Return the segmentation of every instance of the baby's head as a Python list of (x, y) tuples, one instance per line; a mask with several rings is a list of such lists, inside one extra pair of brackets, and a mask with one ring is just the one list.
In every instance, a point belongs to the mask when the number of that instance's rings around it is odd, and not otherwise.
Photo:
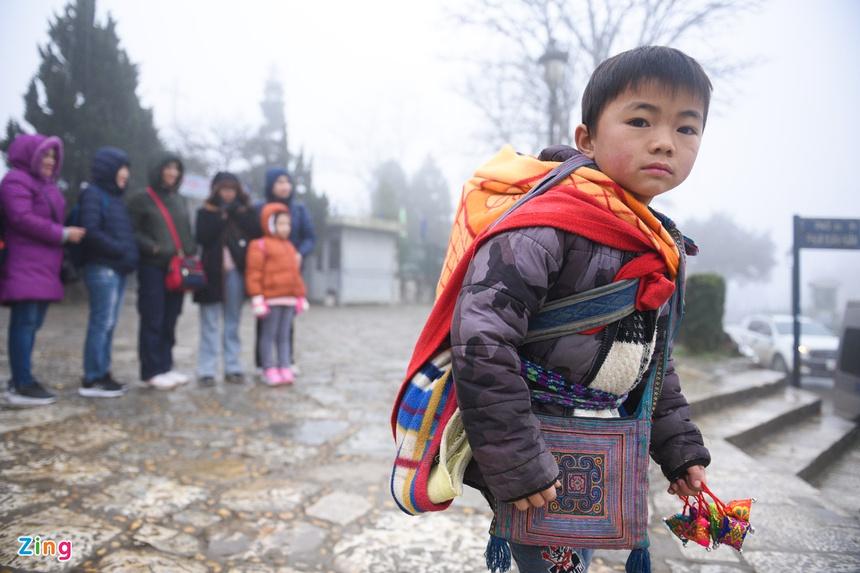
[(595, 161), (601, 171), (646, 205), (655, 197), (676, 187), (687, 178), (695, 162), (707, 116), (712, 88), (710, 81), (697, 61), (676, 49), (656, 46), (645, 46), (621, 53), (601, 63), (591, 76), (582, 98), (582, 124), (575, 129), (575, 142), (580, 151)]

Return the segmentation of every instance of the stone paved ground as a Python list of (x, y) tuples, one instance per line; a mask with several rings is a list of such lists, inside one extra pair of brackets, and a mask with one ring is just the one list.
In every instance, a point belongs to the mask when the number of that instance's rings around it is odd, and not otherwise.
[[(427, 307), (315, 308), (298, 320), (299, 360), (303, 373), (294, 387), (273, 389), (254, 384), (201, 389), (193, 383), (170, 393), (134, 386), (126, 398), (90, 402), (76, 395), (86, 308), (69, 304), (52, 306), (38, 341), (36, 374), (60, 393), (58, 404), (40, 409), (0, 409), (0, 570), (49, 571), (307, 572), (368, 573), (398, 572), (481, 573), (489, 514), (481, 498), (470, 492), (445, 513), (413, 518), (396, 511), (386, 488), (392, 451), (388, 422), (389, 408)], [(773, 535), (751, 563), (726, 549), (710, 554), (694, 549), (681, 550), (655, 519), (652, 534), (655, 572), (779, 571), (791, 544), (804, 542)], [(122, 380), (136, 381), (136, 317), (131, 296), (116, 334), (114, 374)], [(44, 539), (72, 539), (74, 556), (66, 563), (46, 558), (16, 556), (18, 535), (37, 534)], [(848, 517), (820, 538), (850, 554), (832, 567), (796, 569), (856, 571), (859, 538), (843, 540), (856, 534)], [(177, 358), (180, 369), (193, 373), (197, 334), (196, 309), (189, 301), (180, 323)], [(675, 510), (661, 479), (656, 474), (652, 487), (652, 514), (663, 515)], [(591, 573), (623, 570), (620, 552), (600, 553)], [(758, 490), (779, 491), (778, 476), (759, 475)], [(706, 384), (699, 370), (685, 367), (690, 384)], [(0, 347), (5, 350), (6, 310), (0, 311)], [(790, 511), (775, 512), (770, 530), (779, 531), (779, 518), (791, 520)], [(732, 469), (724, 467), (727, 488), (740, 488)], [(252, 320), (246, 315), (242, 340), (251, 341)], [(6, 352), (0, 350), (0, 373), (8, 373)], [(737, 459), (737, 453), (727, 449), (726, 459)], [(728, 445), (715, 443), (715, 456)], [(816, 496), (811, 486), (800, 494)]]

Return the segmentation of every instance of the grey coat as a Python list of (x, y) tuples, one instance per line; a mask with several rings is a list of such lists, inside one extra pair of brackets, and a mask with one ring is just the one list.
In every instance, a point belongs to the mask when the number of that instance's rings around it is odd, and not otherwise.
[[(590, 385), (605, 345), (604, 334), (574, 335), (522, 345), (530, 316), (548, 302), (608, 284), (622, 266), (636, 256), (548, 226), (507, 231), (491, 239), (478, 250), (468, 270), (454, 312), (451, 334), (454, 373), (458, 402), (474, 457), (465, 475), (466, 483), (490, 493), (502, 501), (518, 500), (549, 487), (559, 475), (557, 464), (544, 443), (534, 411), (564, 416), (564, 407), (532, 403), (527, 386), (520, 373), (520, 354), (576, 383)], [(659, 400), (653, 415), (651, 454), (669, 480), (682, 475), (688, 466), (711, 462), (698, 428), (690, 420), (688, 403), (681, 391), (680, 381), (670, 357)], [(667, 328), (669, 304), (679, 304), (675, 296), (660, 309), (656, 349), (661, 348)], [(627, 402), (638, 400), (634, 389)], [(648, 372), (655, 367), (656, 359), (652, 359)]]

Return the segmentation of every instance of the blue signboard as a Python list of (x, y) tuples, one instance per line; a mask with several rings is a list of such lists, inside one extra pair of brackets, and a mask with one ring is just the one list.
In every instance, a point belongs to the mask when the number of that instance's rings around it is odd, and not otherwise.
[(833, 219), (803, 218), (799, 216), (794, 216), (794, 231), (792, 285), (793, 343), (793, 366), (791, 374), (792, 381), (795, 386), (800, 386), (800, 323), (799, 319), (801, 294), (800, 289), (800, 251), (805, 248), (822, 249), (849, 249), (860, 250), (860, 219)]
[(795, 241), (796, 248), (848, 249), (860, 249), (860, 219), (828, 219), (798, 218)]

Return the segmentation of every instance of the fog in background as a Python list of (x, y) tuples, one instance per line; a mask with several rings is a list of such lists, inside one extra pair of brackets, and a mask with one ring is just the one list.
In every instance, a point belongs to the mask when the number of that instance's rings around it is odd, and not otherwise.
[[(478, 32), (457, 27), (449, 16), (455, 3), (376, 0), (361, 2), (167, 1), (98, 0), (99, 20), (112, 13), (124, 48), (138, 66), (142, 104), (154, 108), (156, 125), (169, 148), (174, 127), (236, 122), (256, 127), (261, 118), (259, 104), (266, 78), (274, 73), (284, 84), (290, 148), (313, 156), (316, 188), (329, 196), (337, 214), (362, 215), (369, 213), (369, 176), (379, 162), (393, 157), (413, 172), (429, 154), (442, 166), (456, 200), (460, 184), (495, 151), (479, 138), (483, 118), (462, 94), (468, 71), (461, 61), (494, 45)], [(769, 284), (730, 285), (727, 313), (728, 322), (749, 311), (789, 309), (791, 216), (860, 218), (860, 190), (856, 166), (860, 157), (860, 81), (857, 58), (860, 53), (860, 3), (852, 0), (770, 0), (757, 13), (740, 15), (702, 45), (677, 46), (704, 60), (715, 49), (728, 57), (757, 60), (755, 66), (731, 80), (715, 82), (715, 96), (697, 165), (687, 182), (654, 204), (679, 222), (723, 210), (745, 228), (769, 231), (778, 245), (778, 263)], [(23, 118), (23, 93), (40, 62), (36, 46), (46, 44), (49, 17), (63, 9), (64, 0), (0, 0), (0, 79), (0, 121)], [(860, 299), (860, 251), (804, 251), (803, 282), (826, 279), (840, 282), (840, 308), (846, 299)], [(719, 244), (704, 244), (701, 249), (721, 248)]]

